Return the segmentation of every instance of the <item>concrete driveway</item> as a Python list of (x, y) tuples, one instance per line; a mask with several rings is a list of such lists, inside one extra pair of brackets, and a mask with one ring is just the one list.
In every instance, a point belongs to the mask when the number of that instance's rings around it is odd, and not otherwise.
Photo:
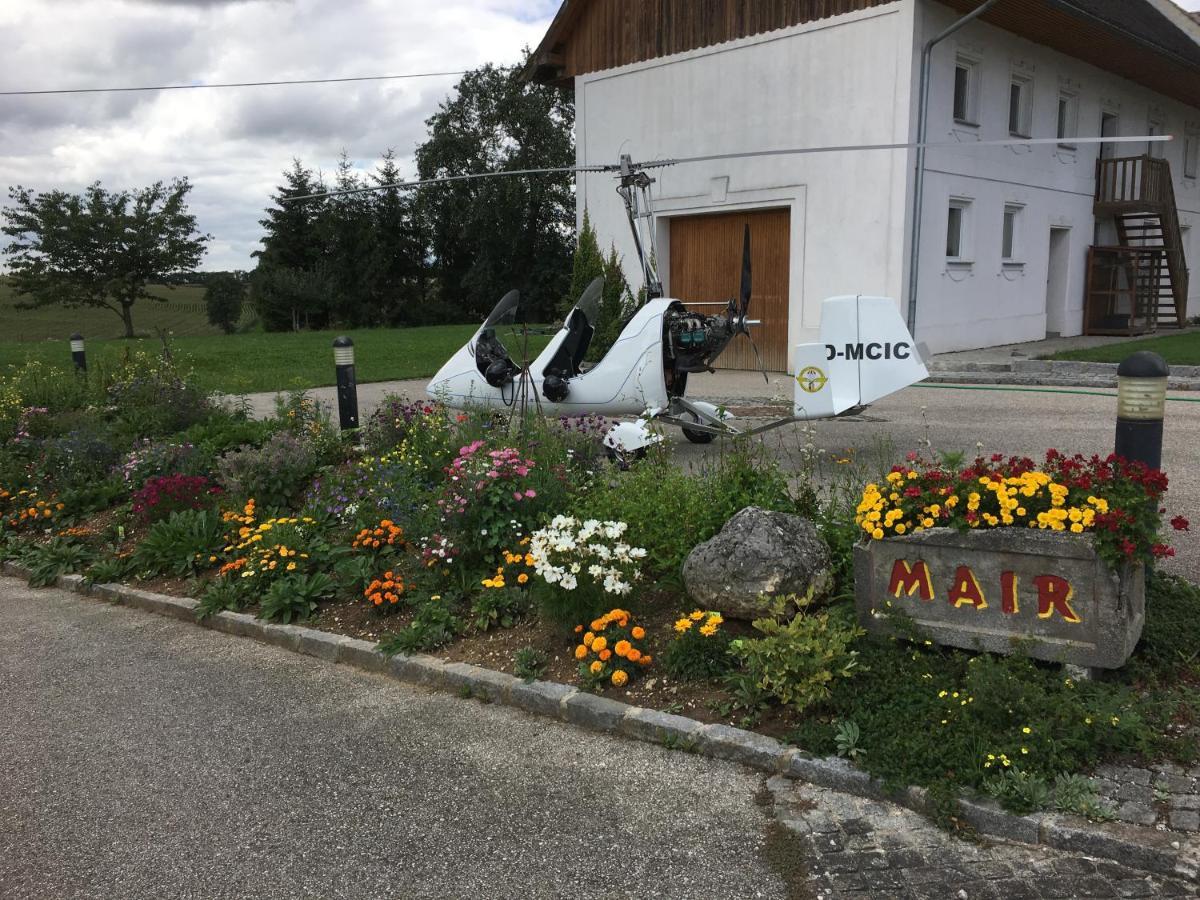
[(665, 896), (694, 898), (787, 896), (786, 886), (763, 858), (768, 816), (756, 800), (764, 779), (732, 764), (598, 735), (501, 707), (425, 692), (373, 675), (56, 590), (37, 590), (0, 578), (0, 893), (5, 900), (48, 898), (440, 898)]

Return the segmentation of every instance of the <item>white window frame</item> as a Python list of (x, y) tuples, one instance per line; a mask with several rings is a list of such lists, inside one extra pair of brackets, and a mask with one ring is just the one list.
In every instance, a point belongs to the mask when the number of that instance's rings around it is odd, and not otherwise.
[[(977, 57), (960, 52), (956, 54), (951, 85), (951, 107), (952, 119), (956, 124), (979, 127), (979, 105), (981, 70), (980, 61)], [(960, 118), (957, 106), (958, 69), (966, 70), (966, 87), (963, 114)]]
[[(1160, 136), (1166, 134), (1165, 119), (1161, 116), (1150, 116), (1147, 121), (1147, 129), (1146, 134), (1152, 136)], [(1148, 142), (1147, 147), (1147, 155), (1153, 158), (1161, 159), (1165, 157), (1165, 142)]]
[[(1021, 251), (1022, 226), (1021, 221), (1024, 205), (1017, 203), (1006, 203), (1003, 208), (1000, 255), (1002, 264), (1006, 266), (1017, 266), (1024, 265), (1024, 261)], [(1011, 215), (1011, 233), (1008, 233), (1008, 225)], [(1007, 236), (1007, 253), (1004, 245)]]
[[(1009, 89), (1009, 95), (1007, 107), (1008, 115), (1008, 130), (1011, 137), (1032, 138), (1032, 117), (1033, 79), (1027, 75), (1014, 72), (1010, 74)], [(1015, 117), (1012, 102), (1012, 93), (1014, 88), (1019, 89), (1019, 97)]]
[[(948, 200), (945, 250), (946, 254), (946, 263), (950, 265), (969, 265), (973, 263), (972, 228), (972, 218), (973, 199), (965, 197), (953, 196)], [(951, 210), (958, 210), (957, 255), (950, 255), (951, 244), (950, 223), (955, 217)]]
[[(1106, 119), (1111, 119), (1114, 123), (1114, 133), (1107, 137), (1117, 137), (1122, 135), (1122, 118), (1118, 110), (1106, 107), (1101, 109), (1098, 124), (1098, 137), (1106, 137), (1103, 126)], [(1118, 156), (1119, 145), (1115, 143), (1101, 143), (1099, 153), (1102, 159), (1114, 158)]]
[(1200, 166), (1200, 131), (1186, 131), (1183, 150), (1183, 163), (1182, 170), (1184, 178), (1194, 180), (1198, 177)]
[(1068, 149), (1076, 149), (1075, 139), (1078, 135), (1079, 96), (1074, 91), (1060, 90), (1056, 110), (1056, 135), (1059, 141), (1059, 146)]

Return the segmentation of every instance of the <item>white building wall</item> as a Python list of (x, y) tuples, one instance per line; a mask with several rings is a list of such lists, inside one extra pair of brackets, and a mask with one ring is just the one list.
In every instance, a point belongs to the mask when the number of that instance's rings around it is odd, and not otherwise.
[[(622, 152), (640, 160), (782, 148), (900, 142), (908, 140), (914, 0), (899, 0), (893, 4), (673, 56), (576, 77), (577, 158), (580, 165), (616, 162)], [(659, 270), (670, 296), (669, 216), (783, 206), (791, 210), (791, 244), (789, 347), (816, 336), (821, 299), (838, 294), (859, 293), (902, 297), (905, 272), (905, 215), (910, 155), (907, 151), (871, 151), (691, 163), (653, 170), (655, 207), (659, 215)], [(579, 176), (578, 217), (586, 207), (604, 249), (615, 242), (634, 290), (642, 284), (632, 240), (611, 175)], [(730, 297), (736, 290), (738, 272), (730, 272)]]
[[(917, 338), (937, 352), (1041, 339), (1048, 333), (1081, 334), (1087, 249), (1093, 242), (1092, 202), (1097, 145), (1080, 145), (1072, 152), (1053, 145), (1030, 147), (970, 147), (975, 141), (1007, 139), (1009, 88), (1014, 71), (1030, 80), (1033, 92), (1032, 137), (1055, 137), (1060, 88), (1078, 94), (1078, 136), (1098, 136), (1102, 110), (1118, 114), (1120, 135), (1145, 135), (1151, 118), (1164, 122), (1166, 132), (1180, 136), (1162, 151), (1171, 166), (1181, 223), (1187, 229), (1185, 250), (1192, 275), (1189, 313), (1200, 312), (1200, 192), (1195, 179), (1183, 178), (1184, 134), (1200, 131), (1200, 112), (1114, 75), (991, 26), (975, 21), (934, 49), (929, 111), (928, 140), (962, 143), (963, 150), (931, 149), (927, 154), (917, 312)], [(955, 123), (952, 117), (954, 69), (959, 54), (978, 60), (978, 128)], [(1070, 228), (1066, 304), (1047, 303), (1050, 227)], [(950, 199), (970, 200), (967, 231), (970, 263), (948, 263), (945, 251)], [(925, 41), (949, 25), (959, 14), (939, 4), (923, 3), (919, 12), (914, 44), (916, 54)], [(1020, 266), (1000, 262), (1004, 205), (1020, 205), (1017, 241)], [(1146, 143), (1118, 144), (1117, 156), (1144, 154)]]

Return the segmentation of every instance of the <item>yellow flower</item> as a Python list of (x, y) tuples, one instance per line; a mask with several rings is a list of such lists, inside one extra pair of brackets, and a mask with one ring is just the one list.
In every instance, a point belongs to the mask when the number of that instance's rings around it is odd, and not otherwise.
[(605, 637), (601, 636), (595, 638), (591, 646), (594, 651), (599, 652), (603, 650), (607, 647), (607, 640)]
[(690, 619), (694, 621), (698, 621), (703, 618), (704, 618), (705, 614), (702, 610), (694, 610), (690, 615)]
[(681, 618), (675, 622), (674, 629), (676, 632), (681, 634), (689, 630), (692, 626), (692, 621), (687, 618)]
[(708, 637), (714, 636), (717, 631), (717, 625), (712, 623), (703, 626), (698, 630), (703, 636)]
[(611, 677), (612, 684), (615, 686), (620, 687), (624, 686), (628, 680), (628, 674), (624, 671), (619, 669), (614, 671)]
[(595, 639), (594, 632), (588, 631), (583, 635), (582, 642), (585, 645), (590, 647)]
[(576, 659), (581, 660), (585, 658), (588, 654), (588, 647), (581, 644), (576, 647), (575, 651), (575, 655)]
[(603, 667), (603, 663), (597, 660), (598, 661), (593, 661), (589, 667), (589, 671), (593, 674), (598, 674), (602, 671)]
[(1028, 726), (1026, 726), (1022, 728), (1022, 733), (1027, 735), (1031, 733), (1032, 729)]

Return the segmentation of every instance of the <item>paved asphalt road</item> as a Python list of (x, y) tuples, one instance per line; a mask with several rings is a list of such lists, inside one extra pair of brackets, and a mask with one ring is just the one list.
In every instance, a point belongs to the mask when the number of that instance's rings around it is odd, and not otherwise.
[[(1030, 455), (1039, 460), (1050, 446), (1064, 452), (1107, 455), (1113, 448), (1116, 400), (1103, 392), (1064, 388), (1047, 388), (1034, 391), (918, 384), (883, 399), (859, 416), (813, 422), (809, 427), (791, 425), (762, 437), (764, 444), (779, 454), (788, 468), (797, 469), (805, 464), (801, 451), (809, 444), (825, 456), (819, 473), (825, 482), (842, 474), (832, 459), (854, 458), (868, 468), (903, 458), (908, 450), (941, 451), (962, 451), (972, 458), (976, 452)], [(1200, 401), (1200, 393), (1172, 392), (1178, 400), (1168, 401), (1163, 463), (1172, 483), (1167, 497), (1168, 518), (1180, 514), (1198, 523), (1192, 532), (1171, 535), (1178, 556), (1165, 567), (1200, 583)], [(734, 405), (791, 404), (791, 381), (787, 375), (773, 375), (768, 385), (757, 372), (721, 372), (712, 376), (696, 376), (688, 394)], [(386, 394), (396, 393), (413, 398), (424, 397), (424, 379), (358, 386), (363, 421)], [(703, 448), (688, 444), (679, 432), (670, 434), (682, 462), (693, 462), (720, 451), (720, 443)], [(274, 412), (273, 395), (251, 395), (250, 408), (263, 415)], [(333, 388), (320, 388), (311, 392), (325, 403), (333, 402)]]
[(590, 733), (512, 710), (425, 692), (378, 677), (155, 616), (52, 590), (35, 591), (7, 577), (0, 584), (0, 898), (28, 898), (423, 897), (781, 897), (786, 888), (762, 857), (768, 818), (755, 799), (764, 781), (738, 766)]

